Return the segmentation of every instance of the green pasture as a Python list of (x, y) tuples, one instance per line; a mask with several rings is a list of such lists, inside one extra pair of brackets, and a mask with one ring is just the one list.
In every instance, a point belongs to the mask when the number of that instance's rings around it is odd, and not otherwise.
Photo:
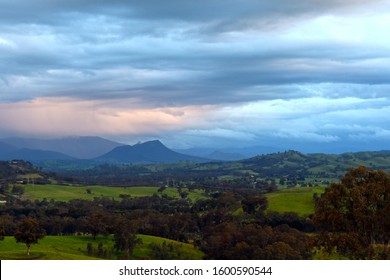
[(133, 255), (134, 259), (150, 259), (150, 255), (152, 255), (152, 251), (149, 246), (152, 243), (162, 245), (164, 241), (167, 245), (170, 243), (177, 247), (181, 251), (181, 255), (180, 259), (195, 260), (199, 260), (203, 259), (205, 255), (203, 252), (196, 248), (192, 244), (184, 243), (164, 238), (154, 236), (146, 235), (138, 235), (138, 237), (142, 239), (142, 245), (138, 245), (135, 249)]
[(18, 178), (29, 179), (39, 179), (43, 178), (43, 176), (37, 173), (29, 173), (27, 174), (21, 174), (17, 176)]
[(187, 188), (183, 188), (183, 192), (184, 191), (188, 192), (188, 198), (193, 202), (198, 201), (196, 200), (206, 199), (208, 198), (207, 194), (204, 191), (204, 190), (197, 189), (189, 191)]
[[(112, 236), (97, 236), (95, 240), (88, 234), (83, 236), (47, 236), (35, 244), (31, 245), (31, 252), (30, 256), (26, 256), (26, 246), (22, 243), (17, 243), (13, 237), (8, 236), (2, 241), (0, 241), (0, 260), (23, 260), (28, 259), (51, 260), (86, 260), (103, 259), (95, 256), (89, 256), (87, 253), (87, 244), (91, 243), (95, 251), (97, 251), (98, 245), (101, 241), (104, 250), (111, 251), (114, 244)], [(193, 247), (193, 245), (163, 238), (145, 235), (137, 235), (142, 240), (142, 244), (136, 246), (132, 257), (135, 259), (151, 259), (152, 251), (149, 246), (152, 243), (161, 245), (165, 241), (167, 244), (172, 243), (181, 251), (181, 259), (203, 259), (204, 253)], [(116, 259), (119, 253), (115, 252), (104, 259)]]
[(319, 197), (325, 190), (325, 187), (298, 187), (294, 188), (286, 189), (271, 193), (266, 195), (268, 199), (268, 211), (273, 211), (282, 213), (287, 212), (296, 212), (297, 214), (302, 216), (312, 214), (314, 213), (314, 202), (313, 197), (314, 193), (318, 193)]
[(90, 236), (47, 236), (38, 242), (40, 243), (31, 245), (31, 252), (30, 256), (26, 256), (26, 246), (22, 243), (17, 243), (13, 237), (7, 237), (2, 241), (0, 243), (0, 259), (4, 260), (7, 259), (21, 260), (26, 259), (64, 260), (75, 260), (98, 259), (87, 255), (86, 253), (87, 243), (90, 242), (97, 246), (102, 239), (101, 237), (97, 237), (95, 241)]
[[(157, 193), (158, 187), (118, 187), (96, 186), (80, 186), (60, 185), (50, 184), (44, 185), (32, 184), (24, 185), (25, 191), (22, 198), (25, 199), (35, 200), (36, 199), (41, 200), (45, 198), (50, 200), (51, 199), (62, 201), (68, 201), (74, 199), (80, 199), (93, 200), (94, 197), (107, 197), (111, 198), (118, 199), (121, 194), (129, 195), (134, 197), (147, 196), (154, 195), (152, 194)], [(87, 191), (90, 190), (90, 193)]]
[[(162, 195), (158, 191), (158, 187), (149, 186), (131, 187), (119, 187), (97, 186), (78, 186), (47, 184), (48, 185), (28, 184), (24, 185), (25, 191), (21, 199), (27, 199), (34, 200), (36, 199), (41, 200), (45, 198), (49, 200), (52, 199), (59, 201), (68, 201), (74, 199), (80, 199), (93, 200), (94, 197), (107, 197), (115, 199), (119, 199), (121, 194), (128, 195), (134, 197), (151, 196), (155, 194)], [(188, 197), (194, 201), (206, 197), (203, 191), (196, 190), (189, 192)], [(163, 193), (170, 197), (179, 198), (179, 194), (177, 188), (168, 188), (163, 191)]]

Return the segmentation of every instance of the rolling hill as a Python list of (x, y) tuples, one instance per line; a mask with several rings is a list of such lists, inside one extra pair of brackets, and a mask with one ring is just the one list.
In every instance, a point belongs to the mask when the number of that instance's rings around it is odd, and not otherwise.
[(338, 154), (305, 154), (295, 151), (288, 151), (281, 153), (276, 153), (267, 155), (263, 155), (240, 161), (241, 164), (246, 168), (262, 174), (267, 174), (270, 176), (305, 175), (317, 175), (326, 174), (336, 178), (342, 175), (351, 167), (366, 166), (375, 169), (382, 169), (388, 172), (390, 171), (390, 151), (361, 152)]

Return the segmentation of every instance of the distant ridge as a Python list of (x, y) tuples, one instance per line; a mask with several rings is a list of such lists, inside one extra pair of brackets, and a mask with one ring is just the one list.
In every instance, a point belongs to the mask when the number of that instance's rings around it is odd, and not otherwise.
[(233, 161), (237, 160), (250, 158), (258, 155), (269, 154), (277, 152), (282, 152), (283, 149), (267, 146), (238, 147), (231, 146), (233, 147), (227, 147), (219, 149), (207, 148), (200, 148), (180, 149), (174, 150), (177, 152), (188, 155), (208, 158), (216, 160), (229, 161)]
[(23, 160), (35, 162), (39, 161), (56, 160), (74, 160), (74, 158), (70, 156), (57, 152), (49, 151), (34, 149), (18, 148), (12, 145), (0, 141), (0, 160)]
[(158, 140), (150, 141), (133, 145), (126, 145), (112, 141), (103, 138), (90, 136), (91, 137), (71, 137), (59, 139), (40, 139), (18, 138), (6, 138), (0, 140), (0, 160), (10, 160), (14, 159), (30, 161), (36, 163), (47, 161), (75, 161), (94, 164), (104, 162), (125, 164), (128, 163), (171, 163), (183, 161), (200, 162), (213, 161), (207, 158), (204, 158), (183, 154), (173, 151), (165, 146)]
[(17, 148), (7, 143), (0, 141), (0, 158), (16, 150), (17, 150)]
[(2, 159), (11, 160), (24, 160), (34, 162), (40, 161), (57, 160), (74, 160), (76, 159), (67, 155), (56, 152), (39, 150), (27, 149), (19, 149), (14, 151), (13, 151), (2, 156)]
[[(80, 137), (70, 137), (55, 139), (45, 139), (23, 138), (10, 138), (0, 139), (4, 144), (12, 145), (18, 149), (26, 149), (46, 151), (56, 152), (62, 154), (67, 155), (73, 158), (84, 159), (91, 159), (97, 157), (106, 153), (117, 147), (124, 145), (119, 143), (99, 137), (91, 136), (82, 136)], [(1, 145), (0, 150), (1, 152)]]
[(248, 158), (244, 156), (244, 155), (236, 153), (231, 153), (219, 151), (215, 151), (207, 155), (206, 156), (206, 157), (211, 159), (223, 161), (234, 161), (243, 159)]
[(165, 146), (158, 140), (154, 140), (134, 145), (133, 146), (129, 145), (117, 147), (111, 151), (95, 159), (99, 161), (106, 161), (116, 163), (171, 163), (183, 161), (200, 162), (206, 162), (211, 160), (209, 159), (192, 156), (182, 154), (171, 150)]

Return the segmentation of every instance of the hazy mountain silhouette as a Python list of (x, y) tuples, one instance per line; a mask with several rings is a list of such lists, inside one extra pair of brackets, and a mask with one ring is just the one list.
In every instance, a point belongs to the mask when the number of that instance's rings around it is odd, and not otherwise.
[(100, 137), (90, 136), (85, 137), (71, 137), (56, 139), (45, 139), (23, 138), (7, 138), (0, 140), (6, 144), (11, 145), (19, 149), (26, 149), (57, 152), (74, 158), (83, 159), (91, 159), (107, 153), (116, 147), (122, 146), (123, 144), (112, 141)]
[(1, 158), (9, 153), (13, 152), (14, 151), (18, 149), (16, 147), (4, 142), (0, 141), (0, 158)]
[(218, 149), (218, 150), (210, 148), (202, 148), (178, 149), (174, 151), (188, 155), (208, 158), (216, 160), (231, 161), (249, 158), (253, 157), (258, 155), (267, 154), (278, 152), (284, 150), (275, 147), (265, 146), (254, 146), (250, 147), (229, 147)]
[(107, 161), (117, 163), (170, 163), (182, 161), (203, 162), (210, 161), (209, 159), (198, 157), (186, 155), (176, 152), (171, 150), (165, 146), (158, 140), (154, 140), (132, 146), (128, 145), (114, 148), (113, 150), (100, 157), (96, 158), (96, 160), (101, 161)]
[(206, 155), (206, 157), (211, 159), (223, 161), (233, 161), (248, 158), (243, 155), (238, 153), (231, 153), (220, 151), (215, 151), (211, 153)]
[(39, 150), (27, 149), (22, 148), (24, 149), (18, 149), (2, 155), (0, 159), (11, 160), (24, 160), (34, 162), (40, 161), (55, 160), (74, 160), (74, 158), (64, 154), (56, 152)]

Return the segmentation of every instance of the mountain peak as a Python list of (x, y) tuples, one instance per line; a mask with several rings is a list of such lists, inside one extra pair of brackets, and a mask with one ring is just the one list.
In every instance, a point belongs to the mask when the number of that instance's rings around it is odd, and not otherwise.
[(167, 147), (159, 140), (150, 140), (152, 141), (147, 141), (142, 143), (140, 142), (134, 145), (135, 146), (148, 146), (152, 147), (152, 146), (156, 147), (161, 146)]
[(138, 143), (132, 146), (128, 145), (115, 148), (111, 151), (104, 155), (98, 158), (98, 160), (106, 160), (114, 162), (127, 163), (169, 163), (181, 161), (186, 161), (203, 162), (209, 160), (182, 154), (173, 151), (166, 147), (161, 141), (157, 140), (153, 140), (142, 143)]

